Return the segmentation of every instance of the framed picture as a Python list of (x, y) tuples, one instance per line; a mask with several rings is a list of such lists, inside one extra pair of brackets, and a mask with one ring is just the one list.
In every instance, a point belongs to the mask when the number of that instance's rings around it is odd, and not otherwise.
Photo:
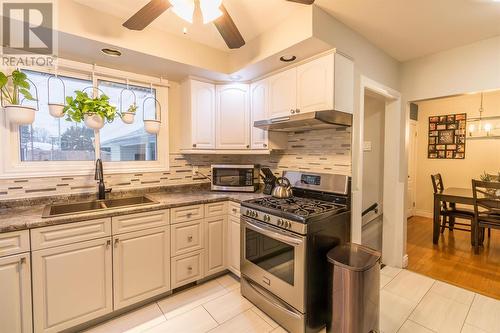
[(460, 114), (455, 114), (435, 116), (429, 116), (428, 151), (428, 158), (433, 159), (465, 159), (465, 154), (467, 119), (466, 113), (462, 113)]

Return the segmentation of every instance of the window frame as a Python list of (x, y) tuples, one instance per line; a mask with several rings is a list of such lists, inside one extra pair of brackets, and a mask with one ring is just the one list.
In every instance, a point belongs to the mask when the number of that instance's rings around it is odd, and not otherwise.
[[(168, 102), (168, 84), (165, 80), (127, 72), (84, 64), (60, 59), (59, 63), (65, 65), (58, 68), (58, 75), (91, 81), (93, 87), (97, 87), (98, 81), (110, 81), (124, 84), (128, 83), (124, 77), (129, 78), (129, 85), (139, 86), (148, 88), (152, 85), (156, 92), (156, 97), (161, 105), (161, 126), (160, 131), (157, 135), (157, 161), (117, 161), (103, 162), (104, 172), (110, 174), (148, 172), (169, 172)], [(95, 159), (100, 158), (100, 132), (95, 130), (95, 142), (94, 149), (96, 158), (92, 161), (21, 161), (20, 146), (19, 126), (7, 123), (4, 110), (0, 114), (0, 154), (1, 158), (0, 165), (0, 179), (7, 178), (57, 176), (73, 176), (84, 175), (93, 176), (95, 168)], [(19, 67), (23, 69), (52, 74), (52, 69), (41, 67)]]

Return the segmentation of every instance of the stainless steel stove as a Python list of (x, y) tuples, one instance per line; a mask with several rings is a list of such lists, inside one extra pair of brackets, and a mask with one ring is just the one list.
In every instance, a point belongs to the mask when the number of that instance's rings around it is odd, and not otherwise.
[(290, 332), (317, 332), (325, 326), (327, 319), (327, 278), (328, 266), (325, 253), (335, 246), (344, 243), (350, 239), (350, 180), (348, 176), (289, 171), (283, 174), (291, 181), (294, 197), (287, 199), (277, 199), (270, 196), (243, 202), (241, 206), (241, 254), (242, 294)]

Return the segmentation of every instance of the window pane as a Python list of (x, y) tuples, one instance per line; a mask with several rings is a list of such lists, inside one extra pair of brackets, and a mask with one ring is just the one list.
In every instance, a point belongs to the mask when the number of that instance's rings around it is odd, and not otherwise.
[[(86, 161), (95, 159), (94, 140), (94, 131), (88, 128), (83, 124), (78, 124), (66, 121), (64, 117), (59, 119), (53, 117), (49, 114), (48, 107), (48, 90), (47, 81), (49, 74), (42, 73), (31, 71), (24, 71), (37, 87), (40, 110), (36, 114), (35, 121), (32, 125), (26, 126), (20, 126), (20, 151), (21, 161), (25, 162), (36, 161)], [(91, 81), (59, 76), (64, 81), (66, 88), (66, 95), (70, 96), (73, 95), (75, 90), (81, 90), (92, 85)], [(63, 103), (64, 97), (62, 86), (59, 80), (53, 79), (50, 82), (50, 97), (52, 103)], [(30, 101), (22, 104), (36, 106), (36, 102)], [(32, 92), (34, 96), (34, 88), (31, 88)]]
[[(131, 124), (124, 124), (118, 116), (112, 124), (106, 124), (100, 132), (101, 152), (101, 157), (103, 161), (153, 161), (157, 159), (157, 136), (145, 132), (143, 120), (143, 102), (145, 98), (156, 95), (155, 89), (152, 90), (152, 96), (149, 88), (134, 86), (128, 86), (135, 94), (137, 99), (136, 102), (138, 109), (136, 113), (134, 122)], [(123, 84), (105, 81), (99, 81), (99, 88), (110, 98), (110, 102), (120, 108), (120, 93), (127, 86)], [(129, 91), (123, 91), (122, 98), (123, 111), (127, 111), (128, 107), (134, 102), (133, 94)], [(156, 106), (154, 100), (150, 99), (145, 103), (146, 113), (146, 119), (153, 119)]]

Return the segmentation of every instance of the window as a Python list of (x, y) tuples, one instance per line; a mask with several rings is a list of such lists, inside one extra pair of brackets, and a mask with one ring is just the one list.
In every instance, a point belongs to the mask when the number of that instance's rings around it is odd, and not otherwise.
[[(154, 119), (156, 106), (155, 101), (150, 98), (144, 103), (145, 98), (156, 96), (156, 90), (138, 86), (129, 85), (129, 90), (123, 90), (128, 87), (124, 84), (107, 81), (99, 81), (99, 87), (106, 95), (110, 97), (110, 102), (116, 105), (119, 112), (126, 111), (129, 106), (135, 101), (132, 92), (136, 95), (137, 110), (134, 123), (130, 124), (123, 123), (120, 119), (116, 119), (112, 124), (107, 124), (100, 132), (101, 157), (103, 161), (153, 161), (157, 159), (157, 136), (149, 134), (144, 130), (143, 115), (143, 103), (146, 113), (146, 119)], [(120, 93), (122, 96), (122, 110), (120, 110)]]
[[(64, 118), (57, 119), (51, 116), (48, 111), (48, 81), (49, 75), (44, 73), (29, 71), (24, 71), (28, 77), (36, 86), (38, 90), (39, 110), (36, 114), (35, 122), (31, 125), (27, 126), (21, 126), (19, 130), (20, 144), (20, 158), (23, 162), (46, 161), (87, 161), (95, 159), (95, 154), (94, 143), (95, 139), (93, 130), (88, 129), (85, 125), (66, 121)], [(75, 90), (83, 90), (84, 88), (92, 86), (92, 81), (60, 76), (66, 87), (66, 95), (72, 95)], [(51, 103), (62, 103), (64, 98), (60, 81), (52, 79), (50, 82)], [(27, 102), (24, 104), (36, 106), (36, 102)], [(88, 89), (91, 93), (92, 89)]]

